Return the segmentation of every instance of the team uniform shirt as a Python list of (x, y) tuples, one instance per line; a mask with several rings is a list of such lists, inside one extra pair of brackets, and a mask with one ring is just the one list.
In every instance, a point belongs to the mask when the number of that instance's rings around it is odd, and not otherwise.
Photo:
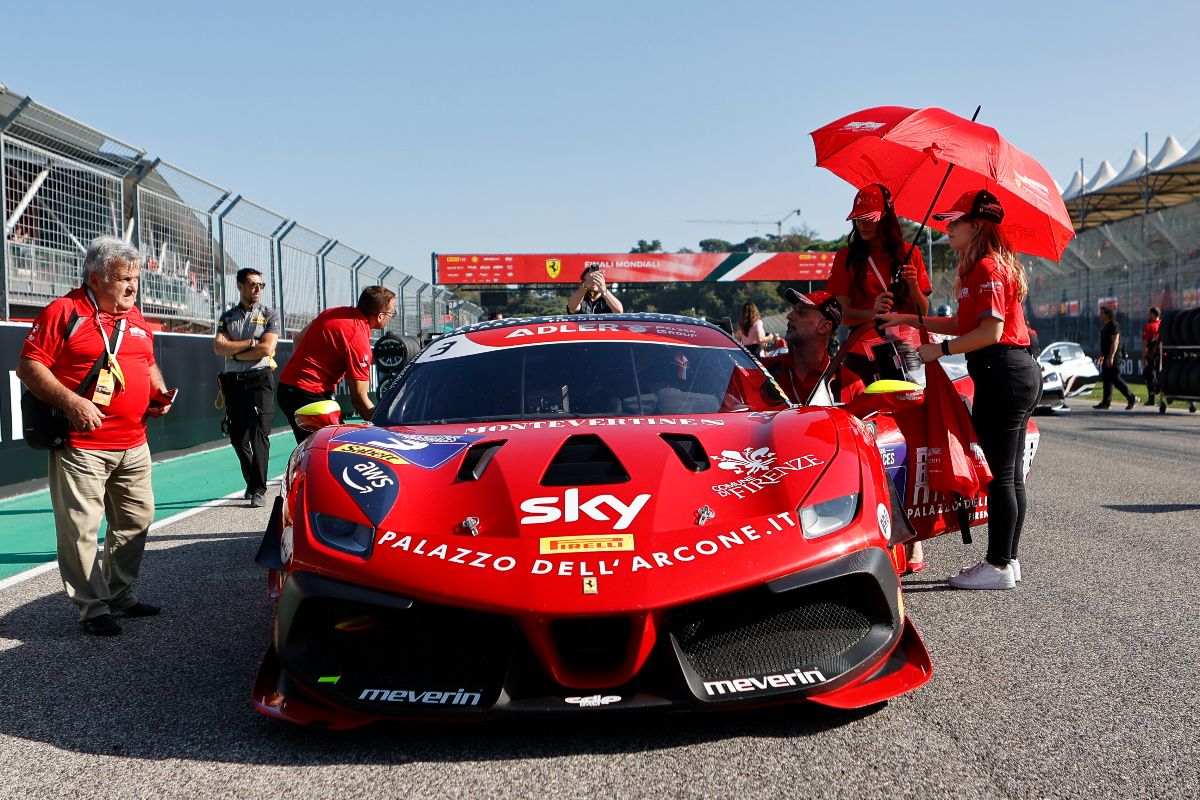
[(1120, 345), (1117, 339), (1120, 333), (1120, 326), (1115, 320), (1111, 320), (1102, 327), (1100, 336), (1101, 342), (1101, 358), (1108, 359), (1111, 353), (1113, 355), (1114, 344)]
[(1149, 360), (1156, 357), (1160, 341), (1160, 332), (1161, 320), (1156, 320), (1145, 323), (1142, 330), (1143, 352), (1143, 357)]
[[(76, 391), (105, 349), (104, 340), (110, 340), (121, 318), (125, 320), (126, 327), (115, 356), (125, 381), (115, 383), (113, 396), (107, 406), (97, 405), (104, 420), (99, 428), (87, 433), (70, 430), (66, 443), (71, 447), (88, 450), (124, 450), (139, 446), (146, 441), (145, 419), (153, 389), (150, 380), (150, 368), (155, 365), (153, 350), (153, 335), (139, 309), (135, 307), (122, 315), (110, 315), (100, 310), (97, 325), (97, 311), (84, 288), (80, 287), (53, 301), (38, 315), (21, 351), (21, 356), (42, 363), (69, 390)], [(78, 315), (73, 334), (69, 335), (68, 327), (73, 315)], [(90, 389), (83, 396), (91, 400), (92, 393)], [(101, 339), (101, 325), (105, 339)]]
[[(801, 381), (796, 381), (794, 370), (791, 351), (781, 355), (759, 358), (761, 362), (784, 390), (793, 403), (804, 403), (815, 387), (820, 376), (829, 364), (830, 359), (827, 353), (819, 368), (812, 371)], [(834, 400), (843, 403), (848, 402), (865, 391), (864, 383), (858, 375), (842, 366), (830, 382), (830, 392)]]
[(335, 307), (322, 312), (312, 321), (295, 351), (280, 374), (279, 382), (311, 393), (331, 394), (344, 375), (363, 382), (369, 380), (372, 355), (369, 324), (366, 317), (354, 307)]
[[(217, 331), (233, 341), (252, 339), (261, 340), (265, 334), (280, 334), (281, 329), (278, 312), (258, 302), (247, 311), (240, 302), (223, 312), (217, 324)], [(260, 361), (252, 362), (225, 357), (225, 372), (242, 372), (266, 368), (270, 368), (270, 359), (264, 356)]]
[[(872, 248), (869, 255), (870, 260), (864, 267), (861, 280), (856, 281), (848, 261), (848, 248), (842, 248), (837, 251), (825, 289), (835, 296), (845, 296), (850, 298), (850, 308), (858, 310), (873, 310), (876, 297), (887, 290), (894, 270), (895, 262), (884, 250)], [(920, 249), (913, 248), (910, 259), (916, 270), (919, 291), (927, 297), (932, 291), (932, 286)], [(920, 344), (919, 334), (915, 328), (901, 324), (893, 329), (898, 337), (915, 346)], [(854, 351), (866, 353), (870, 345), (880, 342), (879, 336), (869, 335), (860, 340)], [(917, 307), (914, 300), (910, 300), (907, 308), (893, 308), (896, 313), (916, 313)]]
[(998, 264), (990, 257), (981, 258), (963, 277), (960, 293), (957, 319), (959, 337), (977, 328), (982, 320), (990, 318), (1002, 320), (1003, 324), (1002, 334), (998, 344), (1026, 348), (1031, 344), (1023, 306), (1018, 296), (1018, 286), (1014, 281), (1006, 279)]

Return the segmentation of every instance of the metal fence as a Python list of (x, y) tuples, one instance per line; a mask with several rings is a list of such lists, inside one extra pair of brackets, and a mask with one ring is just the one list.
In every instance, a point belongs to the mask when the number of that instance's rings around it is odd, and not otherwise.
[(1060, 340), (1077, 341), (1093, 354), (1099, 351), (1098, 309), (1103, 305), (1114, 308), (1130, 353), (1140, 351), (1140, 331), (1151, 305), (1163, 310), (1195, 308), (1200, 304), (1200, 200), (1082, 231), (1072, 241), (1058, 264), (1040, 259), (1026, 260), (1030, 284), (1027, 312), (1043, 343)]
[(0, 208), (3, 224), (3, 245), (0, 249), (0, 319), (26, 319), (80, 283), (83, 257), (89, 242), (98, 235), (115, 235), (132, 243), (148, 255), (139, 300), (143, 312), (167, 329), (211, 333), (222, 310), (239, 299), (234, 277), (239, 269), (249, 266), (263, 273), (267, 284), (262, 301), (281, 310), (285, 338), (297, 332), (325, 307), (354, 304), (362, 288), (375, 282), (398, 292), (398, 312), (388, 326), (393, 332), (427, 337), (482, 318), (483, 309), (419, 280), (348, 245), (245, 198), (162, 159), (146, 160), (145, 152), (0, 86)]

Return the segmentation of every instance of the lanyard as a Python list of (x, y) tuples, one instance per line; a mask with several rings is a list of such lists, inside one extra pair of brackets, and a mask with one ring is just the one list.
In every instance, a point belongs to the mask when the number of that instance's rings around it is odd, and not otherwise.
[(123, 316), (115, 322), (116, 339), (111, 348), (100, 318), (100, 309), (90, 287), (86, 287), (87, 296), (95, 311), (94, 319), (97, 325), (102, 343), (105, 350), (107, 366), (118, 383), (124, 386), (125, 382), (124, 376), (116, 357), (123, 340), (124, 333), (126, 328), (126, 320)]

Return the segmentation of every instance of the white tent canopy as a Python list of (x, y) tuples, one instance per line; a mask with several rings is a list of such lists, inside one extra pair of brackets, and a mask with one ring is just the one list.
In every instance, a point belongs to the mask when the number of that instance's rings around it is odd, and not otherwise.
[(1158, 153), (1149, 163), (1149, 169), (1153, 172), (1159, 171), (1167, 168), (1179, 161), (1181, 157), (1185, 155), (1186, 151), (1174, 136), (1168, 136)]
[(1200, 198), (1200, 140), (1188, 150), (1173, 136), (1168, 136), (1152, 159), (1147, 160), (1147, 153), (1138, 148), (1133, 150), (1120, 172), (1115, 171), (1109, 161), (1103, 161), (1089, 180), (1085, 178), (1082, 168), (1074, 173), (1062, 195), (1075, 224), (1076, 230), (1080, 230), (1175, 206)]

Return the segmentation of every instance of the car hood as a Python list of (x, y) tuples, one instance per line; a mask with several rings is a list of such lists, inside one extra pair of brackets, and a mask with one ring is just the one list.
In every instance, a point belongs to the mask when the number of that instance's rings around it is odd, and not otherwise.
[(758, 583), (862, 545), (834, 535), (811, 543), (800, 534), (797, 507), (861, 491), (861, 463), (851, 439), (858, 422), (838, 409), (812, 408), (778, 412), (675, 417), (551, 420), (389, 428), (344, 426), (321, 431), (308, 453), (302, 488), (303, 513), (321, 512), (376, 528), (371, 553), (365, 558), (339, 553), (312, 540), (295, 552), (307, 568), (430, 599), (452, 598), (485, 607), (568, 610), (660, 605)]

